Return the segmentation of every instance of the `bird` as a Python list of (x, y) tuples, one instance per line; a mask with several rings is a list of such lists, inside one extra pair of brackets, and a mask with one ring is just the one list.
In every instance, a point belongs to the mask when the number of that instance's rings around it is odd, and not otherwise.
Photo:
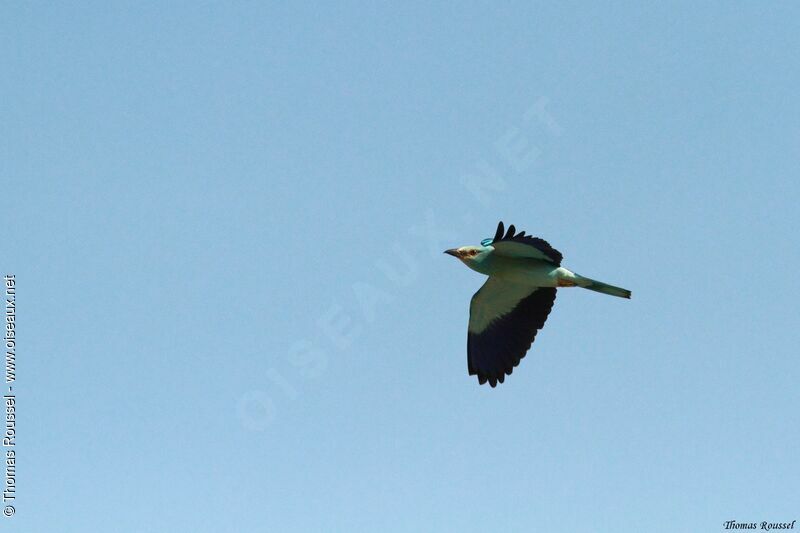
[(493, 388), (511, 374), (530, 348), (538, 332), (543, 326), (553, 306), (558, 288), (579, 287), (617, 297), (631, 299), (631, 291), (579, 275), (561, 266), (563, 255), (543, 239), (517, 232), (513, 224), (506, 229), (500, 220), (493, 238), (483, 239), (479, 246), (471, 245), (445, 250), (444, 253), (456, 257), (469, 268), (487, 276), (487, 280), (471, 299), (467, 340), (468, 374), (477, 376), (480, 385), (487, 383)]

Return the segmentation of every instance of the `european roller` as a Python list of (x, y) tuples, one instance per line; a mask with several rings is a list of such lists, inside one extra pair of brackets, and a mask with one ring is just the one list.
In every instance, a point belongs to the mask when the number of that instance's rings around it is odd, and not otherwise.
[(557, 288), (580, 287), (605, 294), (630, 299), (631, 291), (581, 276), (561, 266), (562, 254), (542, 239), (516, 232), (514, 225), (510, 225), (506, 233), (502, 220), (498, 225), (494, 238), (484, 239), (479, 246), (464, 246), (443, 252), (457, 258), (471, 269), (489, 277), (471, 299), (467, 346), (469, 375), (477, 375), (480, 385), (488, 381), (492, 388), (504, 381), (528, 351), (538, 331), (543, 327), (555, 301)]

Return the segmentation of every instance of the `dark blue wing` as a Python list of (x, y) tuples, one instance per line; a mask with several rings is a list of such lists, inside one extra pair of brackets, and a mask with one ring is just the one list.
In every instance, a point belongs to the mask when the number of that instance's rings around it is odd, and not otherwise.
[(524, 231), (515, 234), (516, 230), (514, 225), (510, 225), (507, 232), (504, 231), (504, 225), (501, 220), (498, 225), (494, 239), (485, 239), (482, 244), (491, 246), (495, 248), (495, 253), (499, 255), (511, 257), (526, 257), (550, 262), (559, 267), (563, 258), (561, 253), (555, 249), (546, 241), (542, 239), (526, 235)]
[(480, 385), (489, 382), (492, 387), (504, 381), (505, 375), (509, 375), (525, 355), (533, 342), (539, 329), (543, 327), (553, 305), (556, 295), (556, 288), (527, 288), (509, 284), (490, 277), (481, 289), (473, 296), (470, 309), (470, 325), (468, 329), (468, 370), (470, 375), (477, 375)]

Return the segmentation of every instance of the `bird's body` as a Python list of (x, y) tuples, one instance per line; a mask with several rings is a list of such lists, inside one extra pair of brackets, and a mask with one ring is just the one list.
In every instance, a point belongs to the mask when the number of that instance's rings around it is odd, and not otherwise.
[(509, 257), (492, 254), (486, 254), (482, 260), (478, 260), (467, 263), (468, 267), (487, 276), (492, 276), (512, 282), (524, 284), (533, 287), (558, 287), (559, 277), (567, 277), (573, 273), (564, 268), (556, 266), (552, 263), (535, 259), (520, 257)]
[(490, 277), (471, 300), (468, 333), (468, 370), (471, 375), (477, 375), (480, 383), (489, 382), (492, 387), (509, 375), (525, 355), (537, 333), (543, 326), (554, 302), (557, 288), (575, 286), (623, 298), (630, 298), (630, 291), (581, 276), (561, 266), (562, 255), (543, 240), (516, 232), (512, 224), (506, 234), (500, 221), (494, 239), (484, 239), (479, 246), (468, 246), (444, 251), (458, 258), (471, 269)]

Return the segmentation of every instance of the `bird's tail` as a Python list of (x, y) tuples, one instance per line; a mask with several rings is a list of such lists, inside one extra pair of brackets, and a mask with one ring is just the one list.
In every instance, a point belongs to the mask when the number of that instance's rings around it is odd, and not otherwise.
[(618, 297), (630, 299), (631, 297), (631, 291), (595, 280), (581, 276), (576, 274), (574, 280), (577, 285), (584, 288), (594, 291)]

